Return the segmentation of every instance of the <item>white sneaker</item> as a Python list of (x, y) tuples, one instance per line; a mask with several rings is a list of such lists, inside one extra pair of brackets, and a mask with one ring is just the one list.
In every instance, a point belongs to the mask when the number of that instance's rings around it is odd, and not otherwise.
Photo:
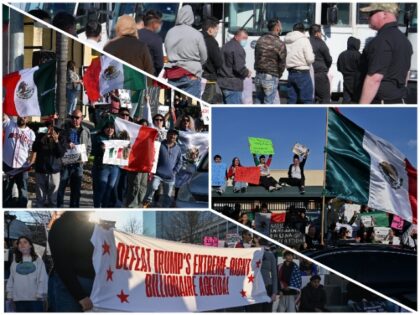
[(268, 188), (269, 192), (271, 192), (273, 191), (277, 189), (273, 186), (269, 186), (269, 190)]

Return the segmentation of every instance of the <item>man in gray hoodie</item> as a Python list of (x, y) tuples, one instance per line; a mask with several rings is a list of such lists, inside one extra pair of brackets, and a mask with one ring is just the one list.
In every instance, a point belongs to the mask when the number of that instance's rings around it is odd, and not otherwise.
[(315, 62), (315, 56), (309, 39), (305, 34), (304, 24), (298, 23), (293, 26), (293, 31), (287, 34), (285, 38), (285, 42), (287, 50), (286, 65), (289, 74), (288, 77), (288, 104), (297, 104), (298, 101), (304, 104), (314, 104), (313, 95), (313, 85), (310, 74), (311, 65)]
[(203, 71), (202, 67), (207, 60), (207, 50), (203, 35), (191, 26), (194, 21), (194, 16), (193, 11), (190, 5), (185, 5), (179, 11), (175, 26), (168, 31), (164, 42), (168, 58), (168, 65), (165, 65), (165, 75), (168, 79), (168, 83), (180, 88), (194, 96), (200, 98), (201, 93), (200, 89), (201, 85), (201, 79)]

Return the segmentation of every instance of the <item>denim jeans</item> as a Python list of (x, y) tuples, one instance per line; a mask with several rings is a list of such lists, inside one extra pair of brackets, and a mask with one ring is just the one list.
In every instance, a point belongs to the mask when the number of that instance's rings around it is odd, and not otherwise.
[(274, 103), (278, 89), (279, 78), (275, 76), (269, 74), (263, 73), (257, 73), (255, 78), (256, 96), (256, 103), (261, 104), (274, 104)]
[(71, 115), (76, 108), (77, 104), (77, 91), (72, 89), (66, 89), (66, 94), (67, 106), (68, 114)]
[[(28, 172), (23, 172), (14, 176), (6, 175), (6, 180), (3, 186), (3, 207), (19, 207), (26, 208), (28, 200)], [(15, 183), (18, 190), (18, 204), (12, 204), (12, 199), (13, 187)], [(13, 169), (3, 162), (3, 171), (6, 172)]]
[(201, 80), (197, 78), (194, 80), (187, 76), (184, 76), (179, 79), (175, 80), (168, 80), (168, 83), (173, 85), (178, 88), (179, 88), (192, 95), (198, 98), (200, 98), (201, 94)]
[(57, 206), (57, 198), (60, 182), (60, 172), (52, 174), (47, 174), (35, 172), (36, 186), (36, 208), (43, 208), (47, 206), (54, 208)]
[(115, 189), (120, 169), (118, 165), (102, 165), (100, 166), (94, 165), (92, 170), (93, 184), (93, 192), (94, 208), (105, 208), (110, 207), (111, 194), (115, 193)]
[(223, 99), (224, 104), (242, 104), (242, 91), (235, 91), (226, 89), (222, 89)]
[[(48, 297), (50, 305), (52, 306), (49, 311), (54, 312), (82, 312), (82, 308), (78, 301), (72, 296), (67, 288), (57, 273), (53, 273), (49, 278), (49, 288)], [(86, 295), (90, 296), (92, 290), (94, 279), (91, 279), (77, 276), (77, 279), (83, 290)]]
[(17, 301), (16, 300), (15, 305), (16, 312), (44, 312), (44, 305), (43, 301)]
[(69, 183), (70, 189), (70, 208), (79, 208), (80, 199), (81, 195), (81, 187), (83, 175), (83, 165), (78, 163), (64, 166), (61, 172), (60, 183), (57, 200), (57, 207), (61, 209), (64, 202), (65, 189)]
[(314, 104), (313, 95), (313, 86), (309, 71), (307, 72), (289, 72), (287, 88), (288, 90), (288, 104), (297, 104), (298, 101), (304, 104)]
[(162, 207), (166, 208), (170, 207), (170, 206), (172, 202), (172, 194), (175, 183), (175, 179), (169, 180), (167, 180), (160, 177), (156, 175), (154, 175), (152, 183), (146, 198), (146, 200), (150, 203), (152, 202), (154, 194), (158, 190), (161, 183), (163, 184), (163, 198)]
[(233, 184), (233, 190), (236, 191), (243, 189), (241, 188), (245, 188), (249, 185), (245, 182), (234, 181)]

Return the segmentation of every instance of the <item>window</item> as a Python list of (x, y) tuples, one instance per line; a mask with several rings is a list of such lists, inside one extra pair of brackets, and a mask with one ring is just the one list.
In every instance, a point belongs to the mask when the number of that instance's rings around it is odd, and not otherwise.
[(327, 15), (328, 11), (328, 8), (332, 6), (332, 5), (336, 5), (338, 12), (337, 17), (338, 17), (336, 26), (346, 26), (350, 25), (350, 3), (338, 3), (334, 4), (328, 3), (323, 3), (322, 5), (321, 20), (321, 24), (324, 25), (328, 25)]

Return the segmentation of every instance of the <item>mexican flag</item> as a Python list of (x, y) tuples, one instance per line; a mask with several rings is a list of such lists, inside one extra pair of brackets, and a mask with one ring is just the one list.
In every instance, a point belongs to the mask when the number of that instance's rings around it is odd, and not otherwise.
[(3, 77), (3, 87), (5, 95), (3, 105), (3, 112), (10, 116), (47, 116), (55, 113), (55, 98), (56, 76), (56, 62), (52, 61), (32, 68), (22, 70), (8, 74)]
[(393, 213), (410, 222), (417, 223), (417, 171), (402, 153), (390, 143), (374, 135), (368, 131), (360, 127), (333, 109), (329, 109), (328, 122), (328, 138), (326, 166), (326, 191), (338, 198), (352, 201), (358, 204), (366, 205), (374, 209)]
[(116, 89), (125, 89), (134, 91), (141, 90), (146, 88), (146, 79), (143, 74), (107, 56), (103, 56), (93, 59), (90, 66), (87, 69), (83, 77), (83, 81), (89, 101), (97, 101), (102, 96)]
[(129, 138), (131, 146), (131, 150), (129, 154), (128, 165), (125, 169), (129, 171), (138, 172), (153, 172), (156, 167), (159, 152), (160, 144), (156, 139), (158, 133), (156, 129), (139, 125), (129, 121), (127, 121), (117, 117), (114, 122), (117, 135), (121, 138), (121, 133), (125, 133)]

